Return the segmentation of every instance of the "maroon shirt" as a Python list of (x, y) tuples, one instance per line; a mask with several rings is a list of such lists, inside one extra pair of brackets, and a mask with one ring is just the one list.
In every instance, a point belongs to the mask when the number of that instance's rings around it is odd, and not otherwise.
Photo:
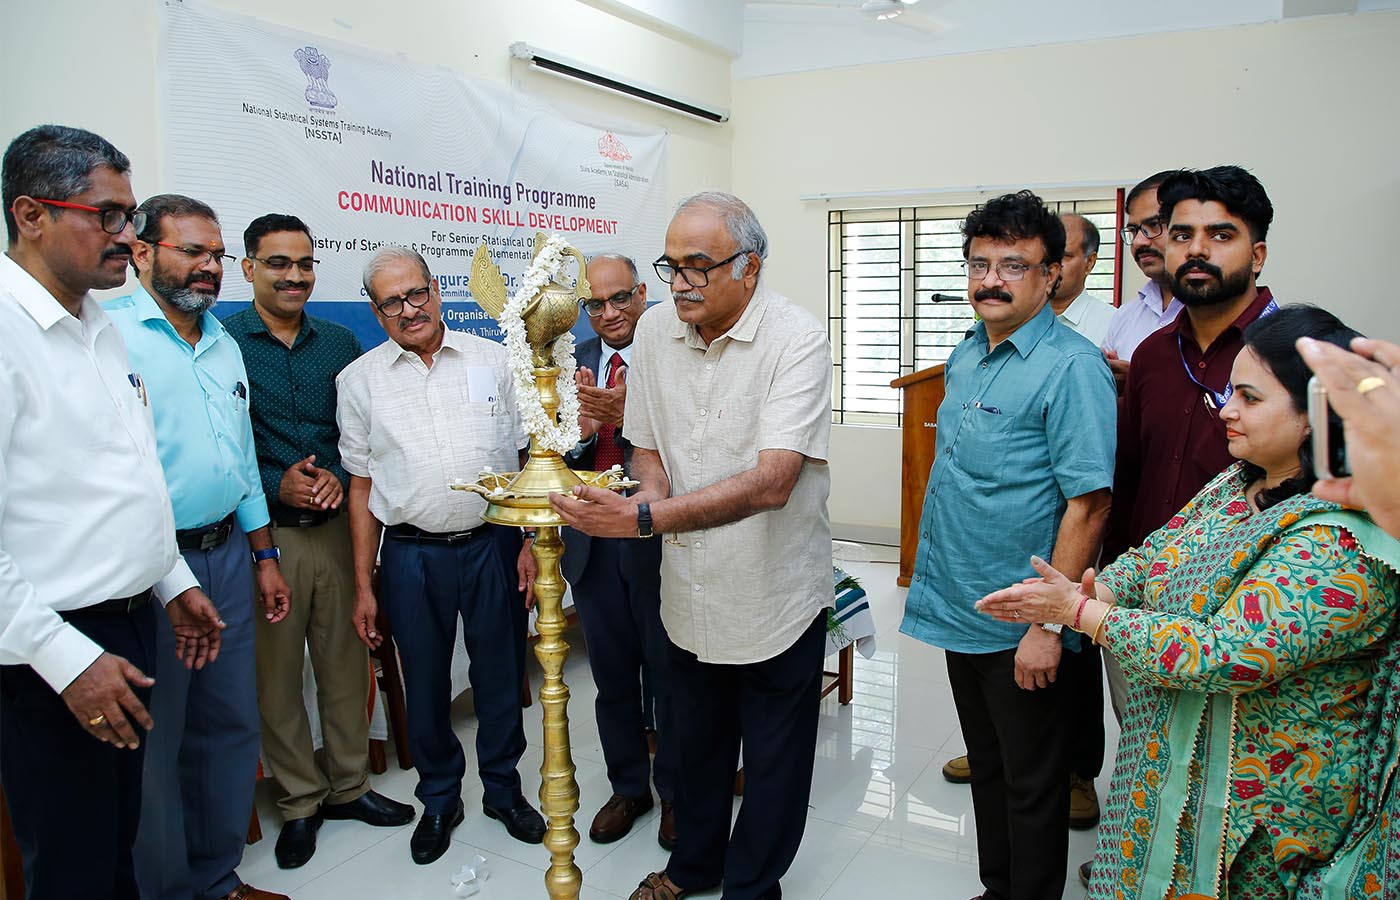
[(1225, 428), (1213, 399), (1187, 375), (1187, 365), (1197, 381), (1222, 393), (1230, 377), (1234, 360), (1243, 346), (1242, 332), (1271, 303), (1270, 289), (1260, 286), (1257, 298), (1201, 353), (1188, 311), (1183, 311), (1173, 323), (1149, 335), (1134, 352), (1120, 409), (1113, 506), (1102, 559), (1105, 565), (1129, 548), (1135, 547), (1186, 505), (1211, 479), (1235, 461), (1228, 451)]

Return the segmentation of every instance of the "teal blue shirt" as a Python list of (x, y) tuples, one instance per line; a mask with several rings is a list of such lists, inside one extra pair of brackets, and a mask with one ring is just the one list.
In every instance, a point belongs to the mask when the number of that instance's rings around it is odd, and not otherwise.
[(105, 303), (104, 308), (122, 333), (134, 371), (141, 375), (154, 419), (157, 447), (172, 500), (176, 529), (185, 530), (218, 522), (234, 511), (245, 533), (266, 526), (270, 520), (260, 480), (249, 413), (248, 379), (239, 347), (214, 315), (206, 311), (201, 320), (202, 336), (194, 348), (178, 335), (153, 298), (142, 288), (134, 293)]
[[(975, 610), (973, 604), (985, 594), (1036, 575), (1028, 560), (1033, 553), (1049, 560), (1068, 499), (1112, 486), (1115, 459), (1117, 395), (1110, 371), (1099, 348), (1058, 321), (1049, 303), (990, 352), (984, 323), (979, 322), (954, 349), (945, 366), (945, 398), (938, 411), (936, 454), (925, 496), (914, 569), (901, 631), (925, 642), (964, 654), (992, 653), (1017, 647), (1028, 626), (1001, 623)], [(1065, 628), (1065, 645), (1077, 650), (1078, 635)]]

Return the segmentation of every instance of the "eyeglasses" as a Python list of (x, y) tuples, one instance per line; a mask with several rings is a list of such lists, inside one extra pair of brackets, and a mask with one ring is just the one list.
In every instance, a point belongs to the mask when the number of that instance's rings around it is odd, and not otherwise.
[(426, 305), (430, 298), (430, 286), (425, 286), (410, 291), (402, 296), (389, 298), (375, 305), (384, 316), (392, 318), (399, 316), (404, 312), (405, 303), (416, 310)]
[(629, 290), (620, 292), (605, 299), (590, 298), (579, 302), (589, 317), (598, 317), (603, 314), (605, 305), (609, 305), (618, 310), (625, 310), (631, 305), (637, 292), (641, 286), (640, 282)]
[(285, 256), (277, 256), (266, 258), (251, 256), (247, 258), (261, 263), (270, 271), (274, 273), (282, 273), (295, 266), (304, 273), (310, 273), (320, 261), (313, 258), (307, 257), (294, 260)]
[(145, 243), (173, 250), (182, 254), (194, 262), (202, 264), (206, 260), (222, 266), (232, 261), (236, 258), (220, 250), (215, 250), (192, 246), (179, 245), (162, 241), (145, 241)]
[(661, 279), (668, 284), (673, 284), (678, 275), (683, 276), (687, 284), (695, 288), (702, 288), (707, 286), (709, 282), (709, 272), (727, 264), (744, 255), (755, 251), (747, 250), (740, 250), (724, 260), (715, 263), (707, 267), (679, 266), (671, 262), (664, 257), (660, 258), (653, 263), (654, 270)]
[(1139, 225), (1129, 225), (1120, 229), (1120, 236), (1125, 244), (1131, 245), (1140, 231), (1147, 239), (1155, 239), (1163, 233), (1167, 223), (1161, 216), (1154, 216), (1145, 220)]
[(97, 214), (100, 218), (100, 224), (103, 231), (112, 234), (121, 234), (129, 222), (137, 232), (142, 231), (147, 223), (148, 215), (145, 211), (115, 207), (99, 207), (39, 198), (31, 198), (36, 202), (54, 207), (77, 210)]
[[(1029, 264), (1016, 261), (1003, 261), (995, 265), (995, 270), (999, 279), (1005, 282), (1016, 282), (1024, 279), (1028, 271), (1035, 268), (1046, 269), (1046, 263)], [(973, 260), (962, 263), (970, 280), (983, 280), (992, 268), (991, 264), (984, 260)]]

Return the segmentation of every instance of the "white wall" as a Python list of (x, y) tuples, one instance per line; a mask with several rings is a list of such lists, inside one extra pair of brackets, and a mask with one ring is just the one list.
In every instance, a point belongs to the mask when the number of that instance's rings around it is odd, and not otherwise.
[[(674, 198), (699, 189), (729, 185), (732, 127), (712, 125), (547, 75), (509, 57), (508, 44), (519, 40), (720, 107), (729, 105), (729, 58), (718, 51), (705, 51), (573, 0), (416, 0), (391, 4), (362, 0), (205, 0), (206, 4), (381, 52), (401, 54), (415, 63), (446, 66), (472, 77), (510, 84), (587, 123), (670, 131), (669, 194)], [(0, 84), (6, 85), (0, 109), (0, 142), (6, 143), (24, 129), (47, 121), (80, 126), (101, 133), (131, 157), (137, 197), (178, 188), (163, 181), (158, 84), (160, 0), (4, 0), (0, 7)]]
[[(1400, 225), (1400, 118), (1394, 114), (1394, 87), (1400, 83), (1400, 12), (1381, 12), (1287, 23), (1024, 49), (734, 81), (734, 191), (752, 204), (772, 238), (768, 283), (824, 318), (828, 309), (825, 264), (827, 203), (800, 200), (801, 195), (989, 184), (1065, 183), (1139, 177), (1170, 167), (1238, 163), (1251, 169), (1265, 185), (1277, 210), (1263, 280), (1284, 300), (1316, 300), (1362, 331), (1400, 338), (1390, 269)], [(833, 433), (831, 519), (839, 534), (898, 528), (899, 516), (900, 431), (892, 428), (837, 426)], [(908, 205), (907, 200), (863, 205)]]

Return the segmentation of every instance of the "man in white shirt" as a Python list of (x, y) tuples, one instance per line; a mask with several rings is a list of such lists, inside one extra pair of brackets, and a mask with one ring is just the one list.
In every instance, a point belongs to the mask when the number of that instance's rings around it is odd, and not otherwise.
[(1083, 215), (1068, 213), (1060, 216), (1066, 232), (1065, 254), (1061, 263), (1061, 279), (1050, 300), (1051, 306), (1061, 322), (1098, 346), (1106, 334), (1115, 312), (1114, 307), (1086, 293), (1086, 280), (1097, 263), (1100, 244), (1099, 229)]
[(218, 656), (222, 621), (177, 551), (173, 517), (140, 373), (131, 370), (122, 338), (89, 292), (122, 285), (140, 221), (130, 183), (128, 158), (107, 141), (87, 131), (48, 124), (21, 134), (6, 149), (1, 179), (9, 248), (0, 261), (0, 773), (24, 862), (27, 895), (31, 900), (138, 896), (130, 853), (139, 816), (145, 731), (153, 726), (145, 705), (158, 666), (179, 663), (155, 658), (153, 597), (163, 603), (178, 637), (176, 653), (186, 666), (200, 668)]
[[(356, 594), (353, 622), (360, 639), (373, 650), (383, 641), (374, 622), (382, 600), (403, 665), (410, 746), (420, 781), (415, 792), (425, 809), (409, 845), (415, 863), (432, 863), (448, 849), (452, 830), (465, 819), (461, 794), (466, 758), (450, 723), (450, 669), (458, 617), (462, 621), (478, 722), (476, 746), (485, 815), (502, 821), (513, 838), (529, 843), (542, 842), (545, 821), (523, 796), (516, 766), (526, 746), (519, 697), (524, 674), (526, 622), (534, 562), (518, 531), (484, 522), (485, 500), (476, 494), (448, 489), (454, 478), (473, 478), (484, 468), (510, 472), (520, 465), (526, 442), (506, 350), (501, 344), (445, 328), (438, 285), (420, 254), (397, 245), (379, 251), (365, 267), (363, 282), (375, 314), (390, 339), (347, 366), (337, 378), (339, 446), (343, 466), (351, 477), (348, 498)], [(374, 577), (377, 550), (380, 556), (377, 592)]]
[(1126, 195), (1124, 209), (1126, 223), (1120, 234), (1147, 281), (1133, 300), (1125, 303), (1117, 310), (1101, 344), (1121, 393), (1133, 351), (1148, 335), (1173, 322), (1183, 307), (1173, 296), (1165, 261), (1166, 223), (1159, 214), (1158, 186), (1176, 170), (1166, 170), (1150, 176), (1132, 188)]
[[(666, 233), (664, 255), (653, 264), (674, 300), (646, 311), (638, 325), (626, 405), (626, 436), (633, 445), (632, 472), (641, 488), (631, 497), (580, 486), (572, 498), (556, 494), (550, 504), (571, 526), (599, 538), (663, 536), (661, 613), (670, 643), (673, 730), (679, 753), (675, 812), (678, 841), (665, 871), (649, 874), (632, 896), (636, 900), (658, 900), (723, 885), (727, 900), (757, 900), (782, 896), (780, 883), (802, 842), (812, 778), (828, 607), (832, 605), (828, 465), (832, 363), (825, 326), (804, 310), (758, 282), (769, 242), (754, 212), (729, 193), (706, 192), (683, 199)], [(733, 782), (742, 744), (747, 787), (731, 834)]]

